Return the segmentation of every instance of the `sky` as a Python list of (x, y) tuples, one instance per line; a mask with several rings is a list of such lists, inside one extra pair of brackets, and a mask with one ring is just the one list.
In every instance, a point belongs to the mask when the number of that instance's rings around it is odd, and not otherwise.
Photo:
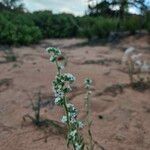
[[(60, 13), (62, 12), (71, 13), (77, 16), (81, 16), (85, 14), (85, 12), (87, 9), (87, 1), (89, 0), (23, 0), (23, 4), (24, 3), (26, 8), (30, 11), (32, 12), (38, 10), (52, 10), (54, 14), (55, 13)], [(132, 13), (138, 13), (137, 9), (135, 8), (131, 8), (128, 10)], [(148, 2), (150, 1), (150, 0), (145, 0)]]
[(26, 8), (30, 11), (41, 10), (52, 10), (54, 14), (55, 13), (59, 13), (62, 12), (71, 13), (77, 16), (78, 15), (84, 15), (86, 10), (87, 10), (87, 0), (23, 0), (23, 4), (24, 3)]

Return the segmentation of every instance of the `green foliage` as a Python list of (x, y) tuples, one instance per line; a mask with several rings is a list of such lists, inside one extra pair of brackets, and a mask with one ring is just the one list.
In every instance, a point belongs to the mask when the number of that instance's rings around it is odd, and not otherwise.
[(149, 22), (150, 18), (150, 11), (148, 11), (144, 17), (145, 17), (144, 27), (149, 33), (150, 31), (150, 20)]
[(52, 33), (51, 34), (52, 30), (52, 12), (50, 11), (36, 11), (38, 12), (34, 12), (32, 15), (30, 14), (31, 17), (36, 26), (39, 27), (44, 38), (46, 38), (50, 37)]
[(117, 26), (117, 20), (115, 19), (100, 17), (93, 18), (91, 17), (86, 17), (82, 19), (81, 20), (81, 24), (80, 35), (84, 37), (87, 37), (89, 39), (94, 38), (92, 37), (104, 38), (108, 37), (110, 33), (111, 32), (116, 30)]
[(55, 96), (55, 104), (62, 107), (64, 109), (65, 115), (64, 114), (61, 120), (67, 127), (67, 146), (72, 145), (73, 150), (84, 150), (84, 144), (85, 146), (84, 140), (80, 132), (79, 133), (79, 129), (83, 127), (83, 126), (82, 122), (78, 120), (78, 111), (73, 104), (71, 104), (67, 96), (72, 90), (71, 88), (71, 84), (75, 81), (75, 77), (72, 74), (63, 72), (64, 67), (62, 63), (59, 60), (60, 56), (61, 58), (62, 53), (59, 49), (52, 47), (50, 47), (45, 50), (50, 54), (50, 61), (55, 64), (57, 69), (57, 73), (55, 77), (55, 80), (53, 80), (53, 89)]
[(143, 29), (150, 31), (149, 14), (148, 12), (145, 16), (132, 15), (129, 15), (123, 20), (122, 21), (114, 17), (115, 18), (105, 17), (94, 17), (90, 16), (76, 17), (70, 14), (63, 13), (61, 14), (54, 14), (50, 11), (37, 11), (33, 13), (26, 13), (21, 11), (9, 10), (2, 10), (0, 13), (0, 44), (17, 45), (28, 45), (34, 43), (36, 43), (42, 39), (47, 38), (62, 38), (81, 37), (90, 39), (95, 38), (107, 38), (110, 34), (111, 32), (118, 31), (129, 31), (133, 34), (134, 33), (138, 30)]
[(35, 25), (39, 27), (41, 31), (44, 38), (57, 38), (70, 37), (74, 37), (76, 34), (77, 28), (75, 24), (75, 17), (73, 15), (67, 14), (61, 14), (53, 15), (51, 11), (36, 11), (38, 12), (34, 12), (32, 16), (31, 15), (32, 18), (35, 23)]
[(53, 32), (52, 37), (57, 37), (61, 38), (68, 37), (72, 37), (76, 36), (77, 30), (76, 21), (74, 16), (69, 14), (59, 14), (57, 15), (53, 15), (53, 24), (52, 28)]
[(130, 33), (134, 34), (136, 31), (141, 29), (142, 25), (141, 19), (142, 18), (138, 17), (132, 16), (134, 17), (129, 17), (125, 20), (122, 22), (121, 21), (121, 25), (123, 29), (123, 30), (128, 31), (130, 31)]
[(87, 16), (78, 18), (77, 17), (78, 21), (79, 28), (78, 31), (78, 36), (84, 37), (88, 37), (86, 38), (91, 39), (93, 34), (93, 26), (95, 22), (95, 19), (91, 17)]
[(97, 37), (101, 38), (105, 38), (109, 36), (110, 32), (115, 31), (117, 27), (117, 20), (113, 19), (105, 18), (99, 18), (95, 23), (94, 28), (93, 26), (94, 33)]
[(147, 21), (145, 24), (145, 28), (150, 34), (150, 21)]
[(23, 27), (19, 26), (18, 29), (19, 31), (17, 35), (18, 39), (18, 40), (17, 42), (21, 44), (25, 44), (27, 45), (29, 44), (38, 42), (41, 37), (41, 34), (38, 27), (35, 27), (33, 26), (34, 27), (30, 26), (32, 27), (25, 25), (21, 26)]
[(40, 30), (34, 23), (27, 14), (23, 14), (11, 13), (8, 11), (3, 11), (0, 15), (0, 43), (5, 44), (13, 45), (14, 44), (19, 44), (26, 45), (37, 42), (41, 39), (42, 35)]

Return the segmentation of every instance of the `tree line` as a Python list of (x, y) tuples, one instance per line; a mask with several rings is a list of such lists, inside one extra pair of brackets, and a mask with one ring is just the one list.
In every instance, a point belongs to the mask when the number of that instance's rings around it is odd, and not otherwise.
[[(128, 31), (133, 34), (138, 30), (146, 30), (150, 31), (149, 14), (149, 10), (145, 6), (144, 8), (146, 11), (140, 13), (139, 15), (131, 14), (127, 11), (128, 6), (126, 3), (126, 7), (116, 2), (116, 3), (104, 0), (94, 5), (92, 4), (88, 6), (88, 13), (81, 17), (75, 17), (74, 15), (65, 13), (57, 14), (53, 14), (52, 11), (47, 10), (43, 11), (38, 11), (31, 13), (26, 10), (21, 0), (2, 0), (0, 3), (0, 44), (17, 45), (28, 45), (32, 43), (36, 43), (42, 39), (47, 38), (62, 38), (81, 37), (85, 37), (91, 40), (93, 37), (102, 38), (106, 38), (111, 34), (109, 33), (115, 32)], [(114, 10), (112, 5), (119, 5), (119, 10)], [(120, 10), (123, 6), (124, 10)], [(123, 13), (119, 14), (123, 11)], [(122, 0), (125, 1), (127, 0)]]

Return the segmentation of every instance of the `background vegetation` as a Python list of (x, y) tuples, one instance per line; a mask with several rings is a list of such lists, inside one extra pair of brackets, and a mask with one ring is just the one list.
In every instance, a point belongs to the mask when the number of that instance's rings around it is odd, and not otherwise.
[[(17, 45), (28, 45), (32, 43), (35, 43), (45, 38), (62, 38), (81, 37), (85, 37), (89, 39), (96, 38), (105, 38), (109, 37), (111, 33), (116, 33), (120, 32), (129, 31), (132, 35), (137, 31), (141, 30), (145, 30), (150, 31), (150, 12), (148, 7), (142, 3), (138, 3), (137, 6), (140, 6), (141, 14), (137, 15), (130, 14), (127, 10), (130, 1), (124, 0), (127, 3), (118, 3), (121, 1), (115, 1), (102, 0), (100, 3), (94, 4), (89, 3), (88, 10), (85, 16), (81, 17), (76, 17), (71, 14), (61, 13), (63, 14), (54, 14), (50, 11), (38, 11), (31, 13), (26, 10), (21, 2), (17, 0), (3, 0), (0, 3), (0, 44)], [(120, 9), (114, 11), (110, 6), (118, 5)]]

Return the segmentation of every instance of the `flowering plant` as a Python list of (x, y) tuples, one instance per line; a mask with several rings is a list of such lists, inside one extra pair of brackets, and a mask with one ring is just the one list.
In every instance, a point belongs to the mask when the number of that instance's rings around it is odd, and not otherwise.
[[(149, 80), (150, 66), (143, 58), (143, 55), (140, 53), (135, 53), (135, 48), (131, 47), (127, 49), (126, 50), (122, 59), (123, 62), (126, 66), (128, 70), (129, 80), (130, 78), (130, 83), (132, 87), (132, 88), (140, 90), (140, 91), (146, 89), (150, 86), (149, 84)], [(149, 76), (146, 78), (142, 77), (142, 73), (145, 73)], [(137, 79), (133, 76), (136, 72), (137, 78)]]
[(86, 114), (86, 119), (87, 117), (86, 122), (88, 129), (88, 142), (87, 149), (92, 150), (94, 150), (94, 146), (95, 142), (94, 142), (91, 130), (92, 121), (91, 116), (91, 94), (92, 94), (91, 90), (92, 80), (90, 78), (86, 78), (84, 81), (85, 88), (87, 89), (87, 90), (85, 98), (85, 102)]
[(46, 50), (50, 55), (50, 60), (51, 62), (56, 64), (57, 70), (57, 74), (54, 81), (53, 82), (53, 90), (55, 94), (55, 104), (56, 104), (64, 108), (65, 112), (65, 114), (62, 118), (61, 121), (66, 124), (68, 129), (67, 138), (68, 144), (66, 145), (72, 145), (73, 149), (76, 150), (83, 150), (84, 148), (84, 143), (83, 138), (79, 131), (79, 129), (83, 127), (83, 123), (77, 119), (78, 111), (73, 104), (69, 103), (69, 99), (67, 97), (67, 93), (71, 92), (71, 84), (75, 81), (75, 77), (72, 74), (63, 72), (64, 66), (61, 59), (61, 62), (59, 58), (64, 58), (62, 57), (62, 53), (59, 49), (51, 47), (49, 48), (46, 49)]

